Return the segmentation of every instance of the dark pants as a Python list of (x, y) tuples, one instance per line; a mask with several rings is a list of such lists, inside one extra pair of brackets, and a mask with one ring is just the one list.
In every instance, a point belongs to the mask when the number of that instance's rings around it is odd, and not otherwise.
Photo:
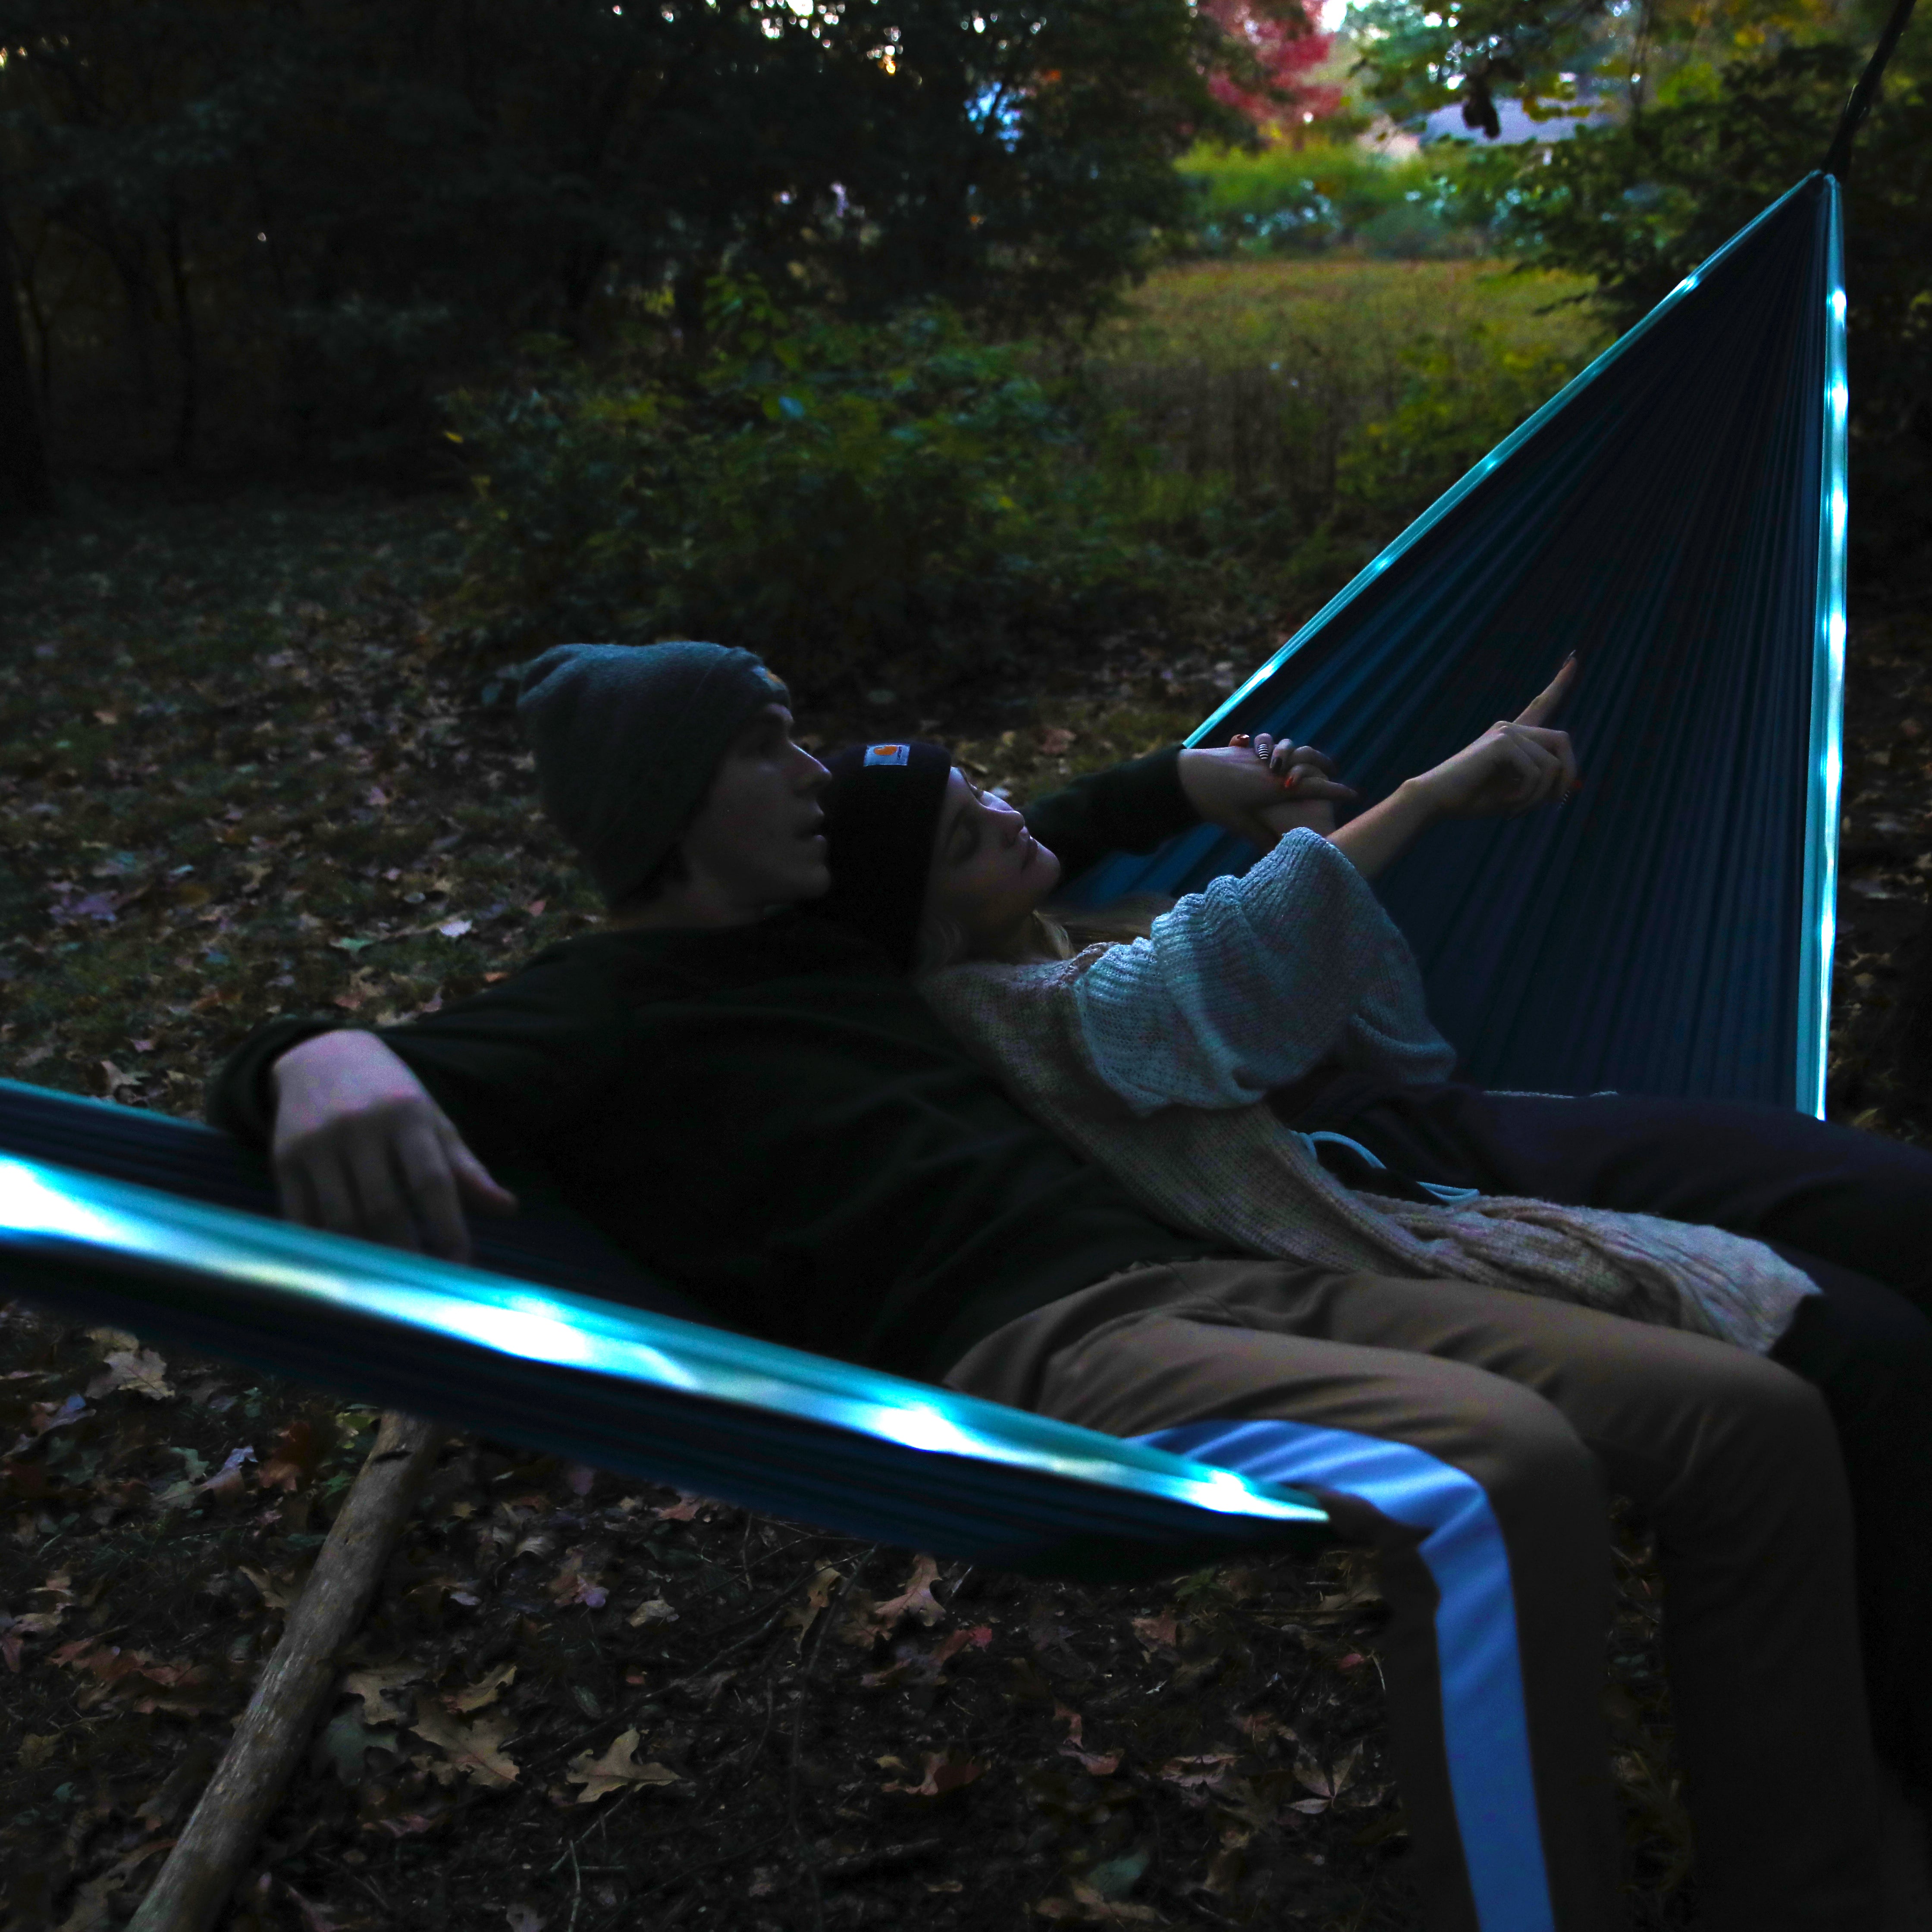
[(1852, 1496), (1863, 1641), (1875, 1742), (1906, 1781), (1932, 1792), (1932, 1154), (1779, 1108), (1604, 1094), (1574, 1098), (1489, 1092), (1456, 1084), (1404, 1089), (1360, 1076), (1343, 1075), (1284, 1099), (1280, 1110), (1300, 1130), (1329, 1129), (1358, 1140), (1400, 1174), (1498, 1193), (1648, 1214), (1720, 1227), (1762, 1239), (1815, 1280), (1822, 1293), (1805, 1304), (1774, 1356), (1820, 1389), (1836, 1424)]

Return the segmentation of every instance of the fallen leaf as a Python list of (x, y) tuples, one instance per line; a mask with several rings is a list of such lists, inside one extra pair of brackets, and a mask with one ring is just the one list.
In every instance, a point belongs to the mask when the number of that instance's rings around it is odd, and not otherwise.
[(796, 1629), (801, 1647), (807, 1634), (829, 1603), (835, 1589), (842, 1580), (842, 1573), (832, 1566), (820, 1567), (807, 1588), (803, 1601), (785, 1610), (781, 1622)]
[(502, 1908), (508, 1922), (507, 1932), (542, 1932), (547, 1922), (527, 1905), (518, 1904)]
[(284, 1612), (292, 1607), (300, 1595), (306, 1579), (286, 1571), (278, 1575), (254, 1565), (238, 1564), (238, 1572), (254, 1584), (268, 1608)]
[(889, 1783), (881, 1787), (884, 1791), (928, 1798), (942, 1798), (964, 1787), (983, 1775), (987, 1766), (969, 1758), (956, 1758), (945, 1751), (926, 1753), (923, 1780), (916, 1784), (904, 1782)]
[(1077, 734), (1066, 728), (1054, 727), (1041, 731), (1039, 742), (1041, 752), (1047, 756), (1060, 756), (1067, 752), (1076, 740)]
[(340, 1924), (320, 1905), (305, 1898), (284, 1880), (280, 1882), (283, 1894), (296, 1906), (304, 1932), (341, 1932)]
[(1084, 1750), (1082, 1737), (1084, 1720), (1082, 1715), (1064, 1706), (1057, 1707), (1054, 1715), (1070, 1725), (1069, 1735), (1059, 1748), (1061, 1754), (1073, 1757), (1090, 1774), (1096, 1778), (1111, 1776), (1118, 1769), (1122, 1754), (1118, 1751), (1106, 1754), (1093, 1754)]
[(934, 1558), (922, 1553), (916, 1557), (914, 1570), (900, 1596), (877, 1605), (874, 1613), (883, 1631), (890, 1632), (905, 1616), (915, 1616), (928, 1626), (938, 1622), (945, 1612), (931, 1594), (931, 1586), (937, 1579), (939, 1568)]
[(95, 1342), (101, 1350), (104, 1360), (114, 1352), (135, 1350), (140, 1346), (139, 1338), (131, 1332), (112, 1327), (97, 1327), (87, 1329), (85, 1332), (88, 1339)]
[(326, 1446), (313, 1422), (298, 1419), (281, 1430), (268, 1460), (260, 1467), (257, 1479), (260, 1486), (291, 1493), (314, 1475)]
[(10, 1456), (19, 1456), (52, 1430), (70, 1426), (92, 1413), (81, 1394), (70, 1394), (59, 1402), (36, 1402), (30, 1406), (28, 1426), (7, 1453)]
[(445, 1695), (442, 1701), (451, 1711), (464, 1714), (484, 1708), (495, 1700), (515, 1678), (517, 1666), (507, 1663), (499, 1665), (477, 1682), (458, 1692)]
[(350, 1672), (341, 1680), (340, 1690), (362, 1700), (364, 1721), (370, 1726), (401, 1722), (407, 1714), (405, 1709), (390, 1702), (389, 1693), (402, 1686), (422, 1679), (426, 1672), (421, 1664), (401, 1664), (363, 1669)]
[(49, 1761), (53, 1755), (58, 1741), (58, 1733), (28, 1734), (23, 1738), (16, 1756), (17, 1767), (24, 1771), (38, 1768)]
[(439, 926), (436, 929), (442, 936), (453, 940), (458, 939), (472, 931), (472, 922), (470, 920), (458, 918), (452, 920)]
[(566, 1774), (567, 1780), (584, 1786), (575, 1802), (589, 1804), (627, 1786), (666, 1786), (678, 1782), (676, 1773), (656, 1762), (637, 1763), (635, 1755), (640, 1735), (634, 1727), (623, 1732), (599, 1758), (586, 1750), (572, 1760)]
[(255, 1460), (256, 1452), (251, 1446), (243, 1445), (231, 1451), (220, 1468), (196, 1486), (197, 1492), (211, 1495), (220, 1500), (233, 1500), (245, 1489), (244, 1466)]
[(1224, 1781), (1234, 1760), (1234, 1753), (1223, 1752), (1176, 1758), (1163, 1766), (1159, 1774), (1164, 1781), (1185, 1788), (1214, 1788)]
[(1144, 1873), (1151, 1861), (1150, 1854), (1145, 1849), (1138, 1849), (1118, 1857), (1092, 1866), (1085, 1875), (1084, 1886), (1103, 1901), (1112, 1903), (1127, 1898)]
[(1132, 1619), (1131, 1627), (1140, 1643), (1150, 1652), (1157, 1648), (1178, 1649), (1179, 1642), (1178, 1619), (1172, 1610), (1159, 1616), (1137, 1617)]
[(336, 1715), (322, 1731), (317, 1751), (333, 1762), (340, 1783), (352, 1788), (361, 1784), (367, 1774), (366, 1753), (371, 1749), (395, 1750), (396, 1735), (393, 1730), (379, 1730), (370, 1727), (352, 1708), (346, 1708)]
[(90, 1381), (84, 1393), (92, 1401), (122, 1389), (154, 1401), (172, 1400), (176, 1394), (166, 1379), (167, 1366), (162, 1356), (152, 1349), (123, 1348), (106, 1355), (104, 1370)]
[(626, 1621), (630, 1628), (644, 1628), (677, 1620), (678, 1612), (662, 1597), (649, 1599), (640, 1604)]
[(1340, 1759), (1326, 1767), (1305, 1748), (1298, 1752), (1294, 1772), (1297, 1780), (1313, 1795), (1310, 1798), (1294, 1802), (1288, 1808), (1301, 1813), (1317, 1813), (1335, 1802), (1352, 1780), (1363, 1748), (1358, 1743)]
[(599, 1578), (586, 1570), (583, 1550), (567, 1551), (564, 1566), (548, 1586), (548, 1592), (554, 1603), (562, 1607), (579, 1604), (592, 1610), (602, 1608), (608, 1601), (608, 1592)]
[(501, 1748), (514, 1732), (516, 1721), (508, 1713), (482, 1719), (467, 1725), (432, 1707), (426, 1710), (411, 1728), (413, 1732), (444, 1752), (454, 1770), (487, 1789), (507, 1789), (519, 1776), (519, 1768)]

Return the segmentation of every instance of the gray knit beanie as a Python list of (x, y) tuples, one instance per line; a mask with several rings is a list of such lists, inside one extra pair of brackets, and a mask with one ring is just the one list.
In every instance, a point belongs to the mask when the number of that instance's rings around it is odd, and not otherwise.
[(669, 851), (704, 798), (720, 758), (738, 732), (765, 706), (788, 702), (787, 688), (750, 651), (694, 640), (642, 646), (571, 644), (552, 648), (524, 668), (518, 705), (518, 719), (536, 759), (541, 796), (549, 815), (577, 849), (609, 903), (620, 904), (644, 881)]

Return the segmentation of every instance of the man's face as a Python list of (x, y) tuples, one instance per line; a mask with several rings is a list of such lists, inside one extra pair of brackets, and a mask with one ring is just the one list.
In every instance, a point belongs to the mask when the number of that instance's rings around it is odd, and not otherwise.
[(829, 889), (830, 876), (818, 795), (830, 777), (823, 765), (791, 739), (792, 716), (784, 706), (775, 704), (766, 706), (736, 737), (719, 762), (704, 802), (680, 843), (692, 882), (707, 899), (749, 916), (820, 896)]

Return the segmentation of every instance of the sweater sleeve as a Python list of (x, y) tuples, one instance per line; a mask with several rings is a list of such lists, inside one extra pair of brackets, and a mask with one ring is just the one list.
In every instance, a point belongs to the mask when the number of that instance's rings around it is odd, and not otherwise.
[(1061, 861), (1063, 879), (1070, 881), (1114, 851), (1150, 852), (1174, 834), (1192, 829), (1202, 822), (1182, 790), (1179, 774), (1180, 746), (1177, 745), (1081, 778), (1025, 807), (1024, 815), (1029, 828)]
[(1174, 1104), (1212, 1108), (1247, 1106), (1328, 1060), (1411, 1083), (1446, 1078), (1455, 1054), (1427, 1018), (1418, 970), (1406, 940), (1347, 858), (1317, 833), (1293, 831), (1242, 878), (1220, 878), (1155, 922), (1149, 939), (1109, 948), (1072, 984), (1077, 1023), (1090, 1062), (1102, 1079), (1142, 1114)]

